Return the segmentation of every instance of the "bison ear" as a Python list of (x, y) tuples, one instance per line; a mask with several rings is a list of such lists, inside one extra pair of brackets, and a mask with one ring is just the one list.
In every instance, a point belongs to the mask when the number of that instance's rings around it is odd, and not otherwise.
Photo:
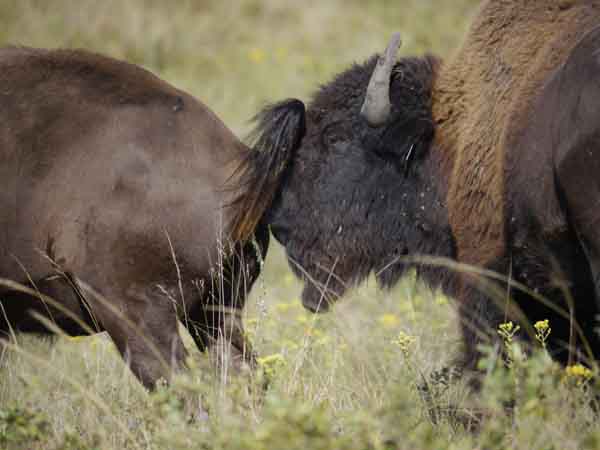
[(391, 75), (395, 62), (395, 56), (401, 44), (400, 33), (394, 33), (383, 55), (379, 58), (371, 76), (367, 89), (364, 102), (361, 108), (360, 114), (371, 127), (379, 127), (386, 123), (391, 112), (391, 104), (389, 94), (389, 90), (391, 79)]

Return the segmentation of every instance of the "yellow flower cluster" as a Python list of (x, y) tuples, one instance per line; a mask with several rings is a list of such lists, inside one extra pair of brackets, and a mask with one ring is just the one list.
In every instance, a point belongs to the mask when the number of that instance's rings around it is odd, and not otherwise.
[(544, 319), (546, 320), (537, 321), (534, 326), (536, 333), (535, 338), (541, 343), (543, 347), (546, 347), (546, 342), (551, 332), (551, 329), (549, 325), (549, 319)]
[(506, 345), (512, 343), (513, 338), (520, 329), (520, 325), (516, 325), (511, 321), (500, 324), (498, 330), (499, 334), (503, 339)]
[(589, 369), (581, 364), (576, 364), (571, 366), (566, 367), (565, 370), (567, 377), (575, 378), (582, 380), (588, 380), (592, 378), (593, 372)]
[(383, 314), (380, 318), (379, 320), (382, 325), (387, 328), (392, 328), (398, 325), (400, 321), (398, 317), (394, 314), (389, 313), (387, 314)]
[(416, 338), (401, 331), (398, 335), (397, 338), (392, 341), (392, 343), (398, 346), (406, 358), (410, 351), (410, 349), (415, 342)]
[(268, 376), (274, 376), (275, 372), (286, 365), (286, 361), (284, 357), (279, 353), (268, 355), (263, 357), (257, 358), (257, 362)]
[(265, 59), (265, 53), (262, 49), (258, 48), (252, 48), (248, 53), (248, 57), (251, 62), (258, 64), (262, 63)]

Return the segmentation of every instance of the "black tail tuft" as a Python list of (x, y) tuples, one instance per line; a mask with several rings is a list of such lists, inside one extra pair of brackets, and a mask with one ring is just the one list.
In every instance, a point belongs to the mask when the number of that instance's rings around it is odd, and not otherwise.
[(305, 115), (306, 111), (304, 103), (296, 99), (288, 99), (265, 108), (252, 119), (257, 124), (250, 136), (253, 143), (251, 150), (236, 169), (232, 177), (235, 181), (238, 193), (231, 204), (236, 211), (233, 220), (231, 230), (231, 237), (235, 242), (246, 240), (251, 236), (266, 210), (270, 207), (280, 185), (281, 178), (293, 156), (295, 150), (299, 145), (306, 131)]

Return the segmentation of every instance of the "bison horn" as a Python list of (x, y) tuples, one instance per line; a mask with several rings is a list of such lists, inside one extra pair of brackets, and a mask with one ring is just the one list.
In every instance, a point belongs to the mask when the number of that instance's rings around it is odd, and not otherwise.
[(361, 109), (360, 113), (370, 126), (375, 127), (383, 125), (387, 120), (391, 111), (391, 106), (389, 94), (389, 90), (392, 70), (395, 63), (395, 56), (401, 44), (400, 33), (394, 33), (383, 55), (378, 60), (369, 82), (364, 102)]

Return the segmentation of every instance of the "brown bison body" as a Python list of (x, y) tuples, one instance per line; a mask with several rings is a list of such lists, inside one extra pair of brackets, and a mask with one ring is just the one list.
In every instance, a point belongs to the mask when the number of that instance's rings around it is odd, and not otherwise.
[[(317, 92), (306, 112), (306, 133), (299, 144), (267, 219), (275, 237), (285, 246), (293, 268), (305, 281), (302, 301), (308, 309), (323, 311), (351, 285), (373, 272), (384, 287), (396, 283), (411, 260), (423, 278), (458, 298), (466, 351), (464, 363), (472, 367), (477, 358), (477, 343), (495, 334), (498, 324), (510, 318), (528, 324), (550, 318), (553, 329), (549, 348), (557, 358), (567, 363), (574, 345), (582, 356), (600, 357), (596, 315), (600, 312), (600, 245), (598, 176), (600, 143), (600, 1), (485, 1), (460, 51), (444, 64), (432, 57), (405, 58), (392, 65), (389, 48), (384, 57), (351, 67)], [(416, 261), (411, 255), (441, 256), (466, 264), (461, 271)], [(464, 270), (467, 265), (498, 272), (512, 283), (498, 285)], [(525, 284), (530, 293), (516, 288)]]
[(575, 45), (584, 35), (598, 24), (600, 2), (586, 1), (577, 2), (525, 1), (485, 1), (478, 13), (462, 47), (454, 57), (440, 68), (434, 87), (433, 116), (437, 125), (434, 145), (439, 146), (449, 160), (448, 204), (450, 221), (459, 247), (460, 259), (477, 264), (496, 257), (505, 247), (505, 196), (507, 181), (512, 176), (506, 168), (506, 159), (513, 153), (514, 141), (531, 120), (531, 105), (538, 97), (551, 72), (564, 62)]
[(186, 354), (176, 327), (181, 318), (202, 350), (220, 337), (230, 337), (234, 348), (252, 361), (251, 351), (245, 346), (239, 313), (246, 293), (259, 273), (258, 254), (266, 251), (269, 236), (265, 226), (255, 227), (256, 241), (241, 245), (230, 241), (230, 227), (238, 210), (227, 206), (232, 193), (224, 187), (250, 149), (240, 142), (211, 111), (192, 97), (172, 87), (139, 67), (81, 51), (50, 51), (21, 48), (0, 49), (0, 211), (0, 278), (21, 282), (58, 302), (45, 301), (43, 296), (29, 296), (7, 289), (0, 290), (0, 333), (6, 336), (13, 331), (46, 332), (46, 327), (30, 311), (35, 312), (71, 334), (106, 330), (141, 381), (150, 387), (158, 377), (168, 376), (170, 365), (181, 365)]
[[(600, 73), (595, 51), (600, 49), (600, 1), (536, 2), (514, 0), (484, 2), (461, 49), (453, 59), (441, 67), (434, 87), (433, 116), (436, 123), (436, 137), (433, 144), (448, 158), (446, 194), (449, 218), (457, 250), (456, 259), (460, 262), (501, 272), (551, 300), (563, 314), (541, 306), (539, 300), (514, 289), (511, 294), (530, 323), (547, 318), (554, 324), (553, 353), (567, 363), (570, 345), (600, 353), (596, 317), (600, 304), (594, 288), (596, 277), (576, 215), (582, 213), (580, 198), (576, 213), (574, 201), (565, 196), (565, 189), (574, 184), (594, 190), (588, 170), (564, 170), (563, 139), (578, 140), (581, 133), (599, 133), (600, 127), (589, 124), (600, 120), (600, 109), (582, 107), (578, 100), (585, 98), (589, 105), (600, 99), (600, 92), (591, 75)], [(474, 328), (494, 328), (509, 315), (507, 305), (485, 305), (491, 299), (464, 276), (457, 290), (468, 348), (474, 349)], [(583, 336), (575, 331), (563, 313), (569, 314), (569, 296), (574, 302), (574, 318), (582, 328)], [(589, 141), (584, 148), (570, 148), (566, 157), (570, 158), (583, 151), (594, 154), (600, 146)], [(587, 195), (585, 209), (593, 211), (595, 202)]]

